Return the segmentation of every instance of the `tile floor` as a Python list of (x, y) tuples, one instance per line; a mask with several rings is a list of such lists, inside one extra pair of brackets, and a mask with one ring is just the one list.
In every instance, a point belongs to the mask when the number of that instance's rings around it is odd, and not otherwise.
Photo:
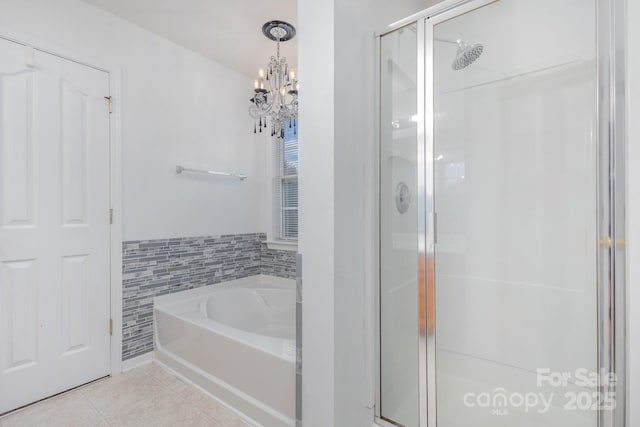
[(0, 418), (0, 427), (141, 427), (145, 426), (162, 427), (249, 427), (253, 425), (224, 405), (155, 363), (151, 363), (111, 378), (106, 378), (51, 398), (4, 416)]

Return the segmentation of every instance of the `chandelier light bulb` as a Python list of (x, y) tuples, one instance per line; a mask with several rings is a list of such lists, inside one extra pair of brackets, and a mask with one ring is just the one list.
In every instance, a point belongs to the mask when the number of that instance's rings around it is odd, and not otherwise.
[(259, 72), (259, 76), (260, 78), (264, 78), (264, 69), (260, 69)]
[(259, 84), (258, 80), (255, 80), (254, 83), (254, 89), (258, 89), (259, 88)]

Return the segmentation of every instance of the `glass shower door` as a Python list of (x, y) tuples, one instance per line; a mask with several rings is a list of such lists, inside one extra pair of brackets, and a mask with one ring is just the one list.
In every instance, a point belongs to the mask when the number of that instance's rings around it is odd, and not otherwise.
[(380, 178), (379, 188), (380, 236), (380, 382), (379, 407), (381, 419), (408, 427), (418, 427), (418, 382), (419, 378), (418, 351), (418, 301), (417, 212), (417, 153), (416, 149), (417, 131), (417, 48), (416, 25), (414, 24), (381, 37), (380, 46), (380, 149), (379, 156)]
[(431, 84), (432, 98), (427, 97), (427, 132), (432, 132), (433, 171), (426, 171), (432, 180), (434, 222), (433, 247), (435, 302), (435, 347), (438, 427), (596, 427), (597, 421), (595, 386), (584, 378), (597, 373), (597, 259), (596, 34), (596, 4), (594, 0), (504, 0), (493, 2), (471, 2), (464, 8), (426, 21), (426, 43), (434, 53), (427, 61), (427, 85)]

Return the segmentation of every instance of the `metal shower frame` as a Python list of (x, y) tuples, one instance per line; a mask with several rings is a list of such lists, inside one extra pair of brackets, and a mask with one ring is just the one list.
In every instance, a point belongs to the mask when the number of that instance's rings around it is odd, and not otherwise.
[[(596, 0), (597, 14), (597, 180), (598, 254), (597, 259), (598, 305), (598, 368), (617, 375), (617, 386), (601, 385), (599, 391), (615, 391), (617, 407), (611, 411), (600, 410), (598, 414), (598, 427), (626, 427), (628, 402), (626, 379), (627, 357), (626, 332), (626, 306), (625, 175), (625, 137), (626, 133), (625, 86), (625, 4), (617, 0)], [(434, 164), (433, 103), (428, 101), (434, 97), (433, 76), (433, 37), (426, 37), (433, 32), (433, 25), (501, 0), (446, 0), (434, 6), (396, 22), (376, 34), (376, 134), (378, 142), (380, 135), (380, 78), (378, 66), (380, 62), (380, 38), (414, 23), (417, 27), (417, 92), (418, 214), (418, 255), (425, 262), (419, 263), (418, 277), (425, 277), (424, 282), (420, 283), (425, 297), (425, 316), (435, 312), (435, 302), (429, 298), (435, 288), (435, 278), (428, 268), (428, 259), (434, 257), (434, 178), (432, 173)], [(436, 352), (435, 326), (419, 333), (419, 427), (437, 427)], [(380, 292), (379, 272), (376, 271), (375, 331), (376, 385), (376, 423), (390, 427), (396, 425), (380, 418)], [(379, 259), (379, 238), (376, 251)], [(420, 319), (427, 325), (426, 319)]]

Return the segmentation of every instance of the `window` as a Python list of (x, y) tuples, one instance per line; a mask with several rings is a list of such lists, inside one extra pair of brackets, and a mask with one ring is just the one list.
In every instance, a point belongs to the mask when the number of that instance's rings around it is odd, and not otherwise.
[(273, 201), (274, 235), (277, 240), (295, 243), (298, 238), (298, 141), (297, 128), (290, 121), (285, 127), (284, 139), (277, 139), (274, 144), (274, 182)]

